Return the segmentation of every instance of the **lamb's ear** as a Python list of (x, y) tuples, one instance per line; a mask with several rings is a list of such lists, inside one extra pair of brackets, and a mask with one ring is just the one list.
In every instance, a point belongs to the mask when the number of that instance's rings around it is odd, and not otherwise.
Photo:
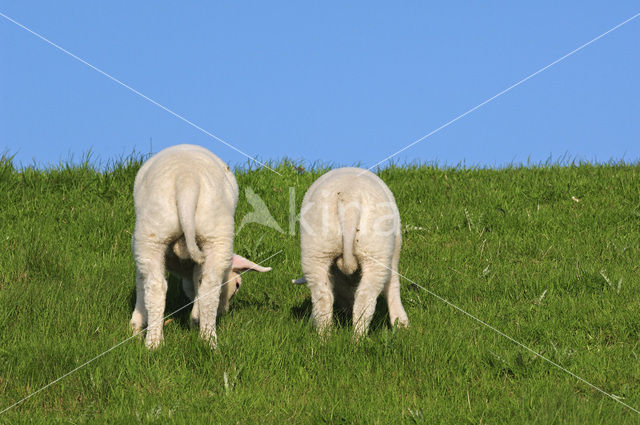
[(271, 267), (264, 267), (254, 263), (251, 261), (239, 255), (235, 254), (234, 253), (232, 263), (232, 269), (237, 272), (241, 272), (247, 270), (252, 270), (260, 272), (267, 272), (271, 270)]

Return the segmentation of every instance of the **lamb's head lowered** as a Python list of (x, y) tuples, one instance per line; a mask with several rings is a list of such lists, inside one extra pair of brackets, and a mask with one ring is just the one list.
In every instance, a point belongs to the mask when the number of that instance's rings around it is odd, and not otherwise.
[[(271, 267), (263, 267), (237, 254), (233, 254), (231, 269), (223, 283), (218, 310), (220, 314), (228, 311), (230, 299), (235, 295), (242, 285), (242, 274), (248, 271), (267, 272), (271, 270)], [(185, 237), (181, 237), (172, 245), (172, 252), (179, 261), (177, 262), (167, 258), (167, 265), (170, 271), (184, 278), (191, 279), (195, 267), (196, 275), (198, 274), (199, 265), (192, 260), (186, 245)], [(185, 288), (185, 292), (193, 300), (193, 289)]]
[[(271, 270), (271, 267), (264, 267), (254, 263), (251, 261), (239, 255), (233, 254), (232, 267), (229, 273), (227, 287), (226, 292), (225, 290), (226, 297), (224, 309), (228, 310), (228, 302), (240, 288), (242, 284), (242, 273), (249, 271), (267, 272)], [(221, 305), (223, 300), (221, 298)]]

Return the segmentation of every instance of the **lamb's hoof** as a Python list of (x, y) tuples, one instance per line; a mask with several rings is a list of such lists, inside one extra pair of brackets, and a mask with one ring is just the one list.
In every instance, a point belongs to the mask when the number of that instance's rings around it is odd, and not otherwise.
[(133, 336), (140, 338), (142, 337), (142, 335), (144, 328), (144, 324), (139, 323), (135, 323), (131, 320), (130, 325)]
[(354, 343), (358, 343), (365, 339), (368, 333), (366, 330), (364, 331), (355, 330), (353, 334), (352, 339)]
[(409, 328), (409, 322), (408, 320), (400, 321), (398, 319), (397, 323), (397, 327), (401, 329), (405, 329)]
[(229, 310), (229, 306), (227, 302), (226, 306), (221, 303), (220, 303), (217, 311), (217, 315), (219, 316), (227, 314)]
[(196, 299), (193, 303), (193, 305), (192, 310), (190, 316), (190, 323), (192, 327), (198, 327), (200, 322), (199, 317), (199, 305)]
[(199, 326), (199, 319), (200, 318), (191, 316), (190, 319), (190, 324), (192, 328), (200, 327)]
[(409, 322), (407, 317), (401, 318), (399, 317), (392, 321), (392, 326), (395, 327), (399, 329), (405, 329), (409, 327)]
[(160, 333), (154, 332), (149, 332), (148, 330), (145, 342), (146, 347), (150, 350), (153, 350), (159, 347), (163, 342), (163, 336), (161, 332)]
[(317, 331), (320, 338), (322, 342), (326, 342), (329, 338), (332, 332), (332, 328), (330, 324), (325, 324), (327, 325), (317, 326)]
[(139, 313), (134, 311), (134, 312), (131, 319), (129, 323), (131, 328), (134, 335), (136, 334), (140, 334), (144, 329), (146, 325), (146, 321), (142, 314)]
[(214, 351), (217, 347), (217, 336), (215, 330), (200, 329), (200, 335), (202, 339), (209, 343), (210, 348)]

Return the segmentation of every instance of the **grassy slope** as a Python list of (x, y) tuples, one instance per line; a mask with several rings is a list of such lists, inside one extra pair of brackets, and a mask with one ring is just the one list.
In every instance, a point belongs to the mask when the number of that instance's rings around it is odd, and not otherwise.
[[(1, 416), (0, 422), (120, 423), (128, 418), (145, 422), (305, 423), (626, 423), (639, 416), (403, 280), (402, 296), (413, 327), (398, 333), (388, 326), (381, 302), (369, 338), (354, 346), (349, 324), (343, 325), (323, 344), (308, 323), (310, 309), (308, 289), (288, 283), (300, 274), (298, 237), (250, 223), (236, 237), (236, 251), (258, 261), (283, 249), (269, 264), (275, 268), (270, 274), (249, 274), (229, 313), (218, 323), (219, 349), (213, 353), (189, 327), (186, 309), (165, 327), (166, 346), (149, 354), (139, 339), (133, 339)], [(401, 273), (635, 407), (640, 409), (640, 364), (638, 357), (640, 274), (640, 167), (627, 165), (520, 168), (495, 171), (422, 168), (392, 168), (379, 173), (395, 194), (406, 230), (400, 266)], [(134, 219), (130, 189), (139, 163), (116, 165), (109, 173), (99, 173), (87, 167), (16, 171), (5, 160), (0, 169), (0, 410), (130, 336), (128, 323), (134, 300), (134, 267), (129, 250)], [(283, 230), (288, 231), (289, 187), (295, 187), (298, 208), (305, 190), (320, 173), (298, 172), (288, 164), (279, 165), (283, 178), (265, 170), (236, 173), (242, 191), (236, 217), (238, 221), (251, 210), (243, 189), (250, 187), (263, 198)], [(166, 312), (176, 310), (187, 301), (172, 278)]]

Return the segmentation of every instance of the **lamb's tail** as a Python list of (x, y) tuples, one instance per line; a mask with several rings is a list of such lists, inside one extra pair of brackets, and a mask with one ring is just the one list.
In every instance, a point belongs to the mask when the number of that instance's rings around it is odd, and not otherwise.
[(353, 274), (358, 267), (358, 262), (354, 255), (354, 242), (360, 219), (360, 205), (355, 205), (348, 212), (339, 194), (338, 201), (338, 215), (342, 233), (343, 243), (343, 250), (342, 257), (338, 259), (336, 263), (339, 269), (344, 273), (348, 275)]
[(182, 177), (177, 179), (175, 188), (176, 192), (176, 197), (178, 216), (185, 240), (187, 249), (192, 260), (201, 265), (204, 261), (204, 254), (199, 248), (196, 242), (195, 217), (195, 213), (199, 195), (199, 182), (195, 179), (191, 177)]

